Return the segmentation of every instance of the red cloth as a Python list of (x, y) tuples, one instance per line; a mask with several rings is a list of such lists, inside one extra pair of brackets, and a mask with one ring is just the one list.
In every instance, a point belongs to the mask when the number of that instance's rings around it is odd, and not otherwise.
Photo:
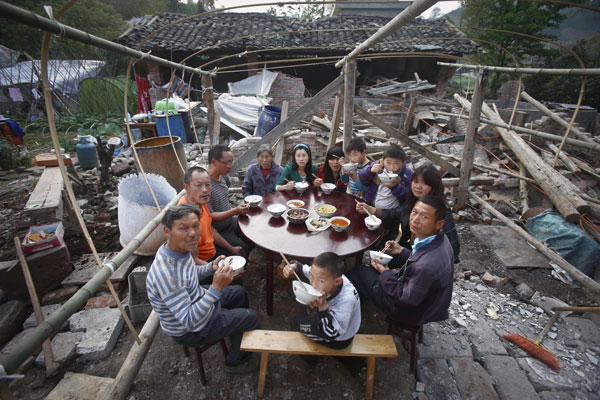
[(265, 169), (261, 168), (264, 180), (265, 179), (266, 179), (270, 171), (270, 169)]
[(149, 90), (149, 84), (148, 79), (141, 77), (136, 75), (136, 80), (138, 99), (138, 113), (143, 113), (145, 114), (151, 111), (152, 105), (151, 107), (151, 102)]

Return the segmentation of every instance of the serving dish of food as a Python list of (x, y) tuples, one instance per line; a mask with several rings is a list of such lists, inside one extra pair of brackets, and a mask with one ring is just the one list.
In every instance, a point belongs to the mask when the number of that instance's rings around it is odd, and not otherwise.
[(308, 218), (309, 212), (307, 209), (301, 208), (292, 208), (292, 209), (287, 210), (286, 215), (290, 223), (301, 224)]
[(319, 218), (308, 218), (305, 222), (309, 231), (323, 231), (330, 227), (330, 223), (329, 219), (325, 218)]
[(328, 204), (319, 204), (314, 207), (315, 212), (321, 217), (327, 218), (331, 217), (335, 214), (337, 210), (335, 206)]

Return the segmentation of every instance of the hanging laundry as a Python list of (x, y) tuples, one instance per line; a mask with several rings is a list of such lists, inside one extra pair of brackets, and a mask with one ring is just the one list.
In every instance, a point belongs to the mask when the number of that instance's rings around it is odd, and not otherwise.
[(142, 113), (145, 114), (151, 111), (152, 107), (151, 104), (151, 100), (149, 90), (149, 84), (148, 79), (141, 77), (136, 75), (135, 79), (136, 79), (137, 90), (138, 96), (138, 113)]

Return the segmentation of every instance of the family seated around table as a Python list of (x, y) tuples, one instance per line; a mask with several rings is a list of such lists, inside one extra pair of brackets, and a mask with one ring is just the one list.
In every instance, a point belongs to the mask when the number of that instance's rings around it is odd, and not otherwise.
[(317, 188), (323, 183), (322, 179), (315, 177), (318, 170), (317, 165), (313, 165), (312, 157), (310, 147), (302, 142), (294, 146), (293, 151), (292, 161), (288, 163), (282, 172), (274, 188), (278, 191), (294, 190), (294, 186), (296, 182), (306, 182), (310, 185)]
[(345, 164), (344, 151), (339, 147), (334, 146), (327, 151), (325, 162), (318, 170), (317, 177), (322, 179), (323, 183), (330, 183), (335, 185), (336, 190), (343, 192), (345, 192), (349, 181), (349, 176), (344, 173), (342, 169), (342, 165)]
[(184, 176), (184, 188), (186, 191), (186, 195), (180, 199), (179, 204), (194, 204), (199, 207), (200, 215), (199, 221), (201, 228), (197, 245), (197, 251), (191, 252), (197, 265), (202, 265), (213, 259), (218, 255), (243, 255), (243, 248), (239, 246), (233, 246), (216, 230), (212, 224), (212, 219), (208, 205), (211, 195), (211, 179), (207, 170), (198, 166), (188, 168)]
[[(425, 196), (435, 196), (445, 201), (444, 188), (441, 175), (435, 166), (431, 164), (425, 164), (416, 169), (413, 174), (410, 185), (410, 190), (406, 196), (401, 206), (393, 209), (383, 209), (372, 206), (365, 203), (360, 203), (356, 205), (357, 212), (365, 214), (368, 212), (388, 222), (391, 231), (388, 239), (392, 239), (398, 233), (398, 224), (403, 232), (399, 240), (400, 245), (411, 250), (411, 243), (413, 234), (410, 229), (409, 218), (411, 212), (416, 202), (421, 198)], [(446, 204), (446, 216), (443, 230), (452, 245), (455, 263), (459, 262), (460, 245), (453, 218), (451, 209)]]
[[(342, 273), (344, 266), (343, 258), (332, 252), (324, 252), (313, 259), (312, 266), (304, 265), (294, 260), (284, 267), (283, 276), (288, 279), (296, 269), (300, 269), (301, 275), (308, 279), (312, 287), (321, 292), (321, 296), (307, 304), (309, 308), (316, 309), (316, 313), (309, 315), (296, 315), (292, 321), (292, 329), (301, 332), (312, 340), (332, 349), (343, 349), (350, 345), (355, 335), (359, 331), (361, 320), (361, 312), (360, 301), (358, 293), (350, 281)], [(359, 373), (364, 365), (363, 360), (341, 357), (337, 359), (353, 374)]]
[(271, 192), (275, 191), (275, 186), (283, 170), (284, 169), (273, 161), (273, 151), (271, 147), (267, 145), (259, 147), (257, 154), (258, 163), (252, 165), (248, 167), (242, 186), (242, 192), (245, 197), (251, 195), (258, 195), (263, 196)]
[[(400, 207), (406, 195), (410, 189), (410, 184), (413, 172), (410, 168), (405, 165), (406, 154), (399, 145), (390, 145), (384, 152), (381, 161), (371, 163), (360, 172), (359, 177), (361, 184), (365, 187), (364, 198), (367, 204), (383, 210), (395, 209)], [(381, 182), (380, 174), (394, 179), (389, 183)], [(389, 228), (388, 221), (384, 220), (384, 227)]]
[(208, 206), (211, 211), (212, 223), (215, 228), (227, 242), (236, 247), (241, 247), (244, 252), (238, 255), (246, 256), (250, 252), (251, 246), (244, 240), (240, 236), (237, 215), (246, 215), (250, 207), (246, 204), (241, 204), (235, 207), (232, 207), (229, 200), (229, 187), (231, 187), (231, 179), (228, 175), (233, 165), (233, 153), (229, 147), (222, 145), (215, 145), (209, 150), (208, 157), (208, 172), (210, 176), (211, 184), (211, 194)]
[[(382, 265), (375, 259), (371, 260), (371, 266), (361, 266), (346, 274), (362, 297), (370, 300), (392, 320), (408, 325), (421, 325), (425, 323), (448, 319), (448, 310), (452, 295), (454, 264), (452, 246), (442, 230), (445, 223), (446, 206), (443, 200), (434, 196), (425, 196), (417, 201), (410, 214), (410, 229), (416, 238), (411, 250), (404, 248), (394, 241), (387, 242), (393, 258), (387, 266)], [(388, 267), (401, 267), (399, 272), (393, 273)]]
[[(307, 304), (313, 314), (294, 316), (291, 329), (299, 331), (312, 340), (333, 349), (343, 349), (350, 345), (361, 325), (361, 298), (370, 300), (393, 321), (414, 326), (446, 319), (452, 294), (454, 263), (459, 253), (459, 243), (451, 213), (444, 200), (444, 189), (439, 171), (431, 164), (421, 166), (414, 173), (404, 164), (405, 154), (399, 146), (393, 145), (384, 151), (382, 162), (366, 163), (366, 148), (362, 139), (353, 139), (348, 147), (352, 162), (358, 163), (359, 172), (354, 175), (356, 186), (352, 188), (352, 176), (341, 171), (346, 159), (341, 148), (333, 147), (328, 151), (324, 165), (319, 169), (313, 164), (310, 147), (302, 143), (294, 146), (293, 157), (270, 190), (292, 190), (296, 182), (306, 181), (317, 189), (323, 182), (334, 183), (338, 190), (364, 194), (366, 202), (357, 202), (356, 212), (370, 213), (403, 229), (398, 241), (386, 241), (386, 252), (393, 258), (386, 266), (373, 258), (370, 265), (360, 266), (343, 275), (343, 258), (332, 252), (325, 252), (316, 257), (310, 266), (292, 260), (282, 271), (286, 279), (298, 269), (303, 280), (322, 294)], [(233, 155), (229, 147), (218, 145), (209, 150), (209, 170), (197, 166), (190, 168), (184, 176), (185, 195), (176, 206), (166, 211), (162, 223), (167, 242), (159, 248), (146, 281), (149, 300), (159, 317), (162, 330), (180, 345), (195, 347), (212, 343), (229, 336), (232, 343), (223, 368), (229, 373), (247, 373), (257, 370), (257, 361), (247, 353), (240, 351), (242, 333), (259, 327), (257, 314), (248, 308), (248, 297), (242, 285), (232, 285), (234, 274), (231, 267), (221, 262), (225, 255), (247, 255), (237, 240), (237, 221), (234, 216), (247, 214), (247, 207), (231, 207), (228, 194), (229, 174), (233, 161)], [(249, 168), (245, 182), (246, 188), (262, 195), (281, 168), (273, 162), (270, 148), (261, 148), (257, 154), (259, 163)], [(360, 373), (364, 366), (362, 358), (336, 357), (352, 374)], [(378, 175), (384, 172), (398, 175), (391, 183), (381, 183)], [(220, 222), (223, 230), (216, 228)]]
[[(258, 362), (250, 353), (242, 352), (240, 346), (243, 332), (259, 328), (258, 316), (255, 311), (248, 308), (248, 299), (245, 289), (239, 285), (229, 286), (233, 279), (234, 273), (231, 267), (219, 262), (225, 257), (219, 256), (209, 264), (197, 265), (190, 253), (198, 244), (202, 229), (200, 223), (200, 212), (197, 206), (183, 203), (167, 210), (162, 219), (163, 230), (168, 241), (158, 250), (146, 280), (148, 297), (154, 311), (158, 314), (162, 330), (178, 344), (189, 347), (196, 347), (213, 343), (225, 337), (230, 337), (230, 345), (224, 368), (226, 373), (247, 373), (255, 371), (258, 367)], [(198, 281), (209, 276), (213, 277), (211, 285), (200, 285)]]

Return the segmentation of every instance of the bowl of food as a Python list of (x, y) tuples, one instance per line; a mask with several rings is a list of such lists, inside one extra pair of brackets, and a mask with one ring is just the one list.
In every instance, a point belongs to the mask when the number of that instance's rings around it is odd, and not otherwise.
[(320, 218), (308, 218), (305, 222), (309, 231), (323, 231), (330, 227), (330, 221), (326, 218), (322, 218), (318, 217)]
[(234, 276), (237, 276), (243, 270), (246, 263), (246, 259), (240, 256), (229, 256), (219, 262), (219, 266), (225, 266), (229, 265), (233, 270), (234, 272)]
[(327, 204), (319, 204), (314, 207), (315, 212), (321, 217), (326, 218), (328, 218), (333, 216), (337, 210), (333, 205)]
[(244, 198), (244, 201), (251, 207), (257, 207), (262, 200), (262, 196), (258, 195), (249, 195)]
[(309, 186), (308, 182), (296, 182), (294, 186), (296, 191), (300, 194), (304, 193), (307, 190)]
[(392, 256), (389, 255), (378, 251), (370, 250), (369, 253), (371, 260), (375, 259), (378, 262), (382, 265), (386, 265), (392, 260)]
[(344, 217), (333, 217), (335, 218), (331, 218), (330, 223), (333, 229), (338, 232), (341, 232), (347, 229), (350, 225), (351, 221), (348, 219)]
[(299, 224), (304, 224), (304, 221), (308, 218), (309, 212), (307, 209), (301, 208), (292, 208), (294, 209), (289, 209), (286, 213), (286, 215), (290, 223)]
[(371, 216), (367, 216), (364, 220), (365, 224), (369, 230), (375, 230), (379, 228), (381, 224), (382, 221), (374, 215), (369, 215)]
[(356, 173), (358, 168), (358, 163), (347, 163), (342, 165), (343, 170), (345, 173), (352, 174)]
[(272, 217), (278, 218), (281, 217), (286, 210), (286, 206), (282, 204), (272, 204), (267, 207), (267, 212), (271, 213)]
[(380, 182), (384, 184), (390, 184), (394, 182), (397, 179), (398, 175), (398, 174), (393, 173), (389, 173), (385, 172), (387, 173), (382, 173), (378, 175)]
[(304, 201), (295, 199), (294, 200), (290, 200), (286, 202), (286, 206), (291, 209), (294, 208), (300, 208), (304, 207), (305, 204)]
[(302, 304), (306, 305), (312, 301), (317, 299), (321, 294), (320, 292), (309, 284), (300, 282), (298, 280), (294, 280), (292, 284), (293, 284), (293, 291), (297, 301)]
[(335, 184), (331, 183), (323, 183), (320, 187), (325, 194), (330, 194), (334, 191), (336, 187)]

